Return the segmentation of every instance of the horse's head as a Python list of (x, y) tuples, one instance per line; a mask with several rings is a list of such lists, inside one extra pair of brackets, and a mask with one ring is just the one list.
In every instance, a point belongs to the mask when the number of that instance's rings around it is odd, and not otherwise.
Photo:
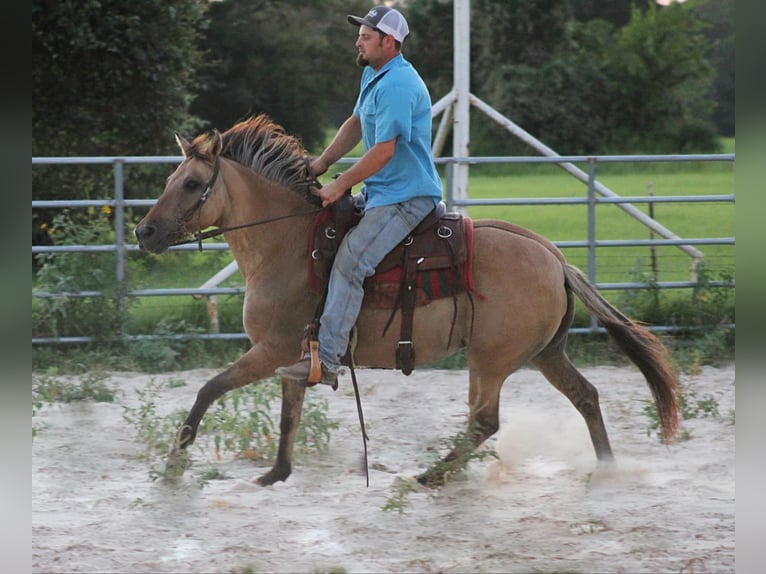
[(220, 176), (220, 156), (222, 148), (222, 137), (216, 130), (210, 134), (198, 136), (191, 143), (176, 132), (176, 140), (184, 155), (184, 160), (167, 180), (164, 190), (158, 201), (136, 227), (134, 232), (140, 247), (144, 250), (156, 253), (163, 253), (173, 243), (193, 233), (215, 224), (222, 211), (222, 200), (214, 191), (222, 182)]

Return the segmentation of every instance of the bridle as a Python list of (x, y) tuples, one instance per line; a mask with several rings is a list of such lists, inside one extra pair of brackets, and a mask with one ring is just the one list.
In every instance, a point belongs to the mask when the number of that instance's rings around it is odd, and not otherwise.
[[(213, 172), (205, 187), (203, 192), (192, 210), (197, 212), (197, 231), (193, 233), (193, 238), (174, 242), (169, 246), (174, 246), (197, 243), (199, 252), (203, 250), (202, 241), (209, 238), (218, 236), (224, 233), (290, 218), (316, 214), (320, 212), (322, 208), (318, 208), (265, 219), (228, 227), (221, 227), (202, 232), (201, 227), (201, 211), (213, 190), (220, 175), (220, 155), (217, 155), (213, 167)], [(308, 157), (304, 155), (303, 160), (306, 167), (307, 176), (304, 182), (308, 189), (312, 187), (321, 188), (321, 184), (311, 169)]]

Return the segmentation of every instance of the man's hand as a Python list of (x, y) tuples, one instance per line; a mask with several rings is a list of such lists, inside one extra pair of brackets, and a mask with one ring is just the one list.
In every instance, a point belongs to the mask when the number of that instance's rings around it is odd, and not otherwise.
[(337, 179), (326, 184), (320, 189), (316, 193), (322, 200), (323, 207), (333, 203), (343, 196), (346, 190), (344, 186), (339, 184)]

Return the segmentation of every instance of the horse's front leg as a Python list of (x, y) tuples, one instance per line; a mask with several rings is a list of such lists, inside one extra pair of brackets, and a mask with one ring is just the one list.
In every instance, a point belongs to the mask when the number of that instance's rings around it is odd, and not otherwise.
[(293, 381), (282, 379), (282, 407), (280, 425), (280, 436), (277, 457), (271, 470), (258, 478), (256, 482), (262, 486), (268, 486), (278, 481), (284, 481), (291, 473), (291, 466), (292, 454), (301, 418), (306, 389), (304, 386), (297, 384)]
[(256, 346), (251, 349), (230, 367), (206, 382), (198, 392), (196, 400), (184, 422), (178, 430), (172, 447), (166, 462), (166, 475), (182, 475), (187, 465), (187, 457), (185, 451), (195, 440), (200, 422), (212, 403), (229, 391), (263, 379), (273, 374), (275, 366), (266, 359), (267, 354)]

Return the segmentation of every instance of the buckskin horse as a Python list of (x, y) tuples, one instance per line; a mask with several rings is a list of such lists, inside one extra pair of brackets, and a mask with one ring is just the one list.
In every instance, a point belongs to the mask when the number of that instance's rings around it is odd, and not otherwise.
[[(470, 257), (473, 286), (450, 297), (434, 298), (414, 311), (411, 340), (417, 352), (416, 365), (429, 364), (465, 349), (469, 374), (467, 440), (455, 445), (445, 458), (417, 477), (422, 484), (443, 485), (451, 469), (499, 429), (499, 399), (502, 385), (513, 372), (529, 361), (553, 386), (565, 395), (584, 418), (599, 464), (613, 462), (613, 454), (601, 412), (597, 390), (571, 362), (564, 350), (575, 310), (575, 295), (597, 319), (626, 355), (643, 373), (655, 402), (665, 441), (670, 441), (678, 429), (677, 380), (667, 350), (655, 334), (629, 318), (604, 299), (576, 267), (570, 265), (552, 242), (525, 228), (500, 220), (475, 220)], [(243, 120), (221, 134), (217, 130), (196, 136), (191, 143), (176, 132), (175, 136), (185, 158), (167, 180), (162, 195), (134, 230), (141, 249), (156, 254), (193, 235), (201, 241), (203, 229), (220, 228), (246, 282), (242, 321), (252, 346), (231, 366), (204, 384), (176, 437), (167, 464), (177, 464), (185, 449), (194, 442), (199, 424), (211, 404), (227, 392), (272, 377), (277, 367), (295, 362), (306, 326), (314, 314), (321, 295), (310, 288), (310, 238), (320, 204), (309, 183), (307, 153), (300, 142), (263, 114)], [(357, 324), (354, 365), (375, 368), (396, 369), (395, 352), (399, 343), (400, 310), (391, 311), (368, 303), (366, 296)], [(307, 387), (283, 380), (279, 448), (272, 468), (255, 481), (263, 486), (286, 480), (292, 471), (292, 453)]]

